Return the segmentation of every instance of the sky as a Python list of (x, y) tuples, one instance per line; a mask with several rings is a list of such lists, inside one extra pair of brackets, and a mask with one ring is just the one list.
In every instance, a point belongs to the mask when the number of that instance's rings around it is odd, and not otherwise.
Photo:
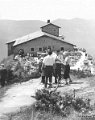
[(0, 19), (4, 19), (17, 20), (39, 20), (46, 21), (48, 19), (52, 20), (59, 19), (69, 19), (76, 18), (91, 19), (95, 19), (95, 0), (0, 0)]

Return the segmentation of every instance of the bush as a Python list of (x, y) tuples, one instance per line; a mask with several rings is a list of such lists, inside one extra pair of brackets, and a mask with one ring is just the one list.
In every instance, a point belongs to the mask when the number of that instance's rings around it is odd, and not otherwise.
[(65, 96), (61, 96), (59, 92), (50, 91), (45, 89), (41, 89), (43, 90), (37, 90), (35, 97), (37, 101), (35, 104), (35, 108), (36, 110), (50, 112), (54, 114), (59, 114), (63, 116), (66, 116), (70, 114), (71, 112), (72, 107), (74, 110), (78, 112), (82, 112), (82, 110), (86, 110), (85, 111), (89, 110), (90, 106), (90, 104), (88, 104), (87, 100), (85, 100), (82, 98), (74, 98), (73, 95), (70, 95), (66, 93), (66, 94), (63, 95)]
[(91, 77), (92, 76), (90, 72), (89, 71), (85, 71), (77, 70), (79, 71), (75, 70), (71, 70), (71, 74), (75, 76), (77, 76), (77, 78), (82, 78)]
[[(18, 61), (12, 61), (9, 65), (8, 63), (6, 67), (7, 71), (7, 75), (8, 73), (7, 78), (7, 83), (9, 84), (13, 84), (14, 83), (21, 82), (19, 83), (24, 82), (30, 80), (32, 78), (36, 78), (40, 77), (39, 71), (37, 69), (33, 71), (34, 70), (31, 69), (28, 70), (30, 71), (27, 71), (24, 69), (24, 65)], [(31, 71), (29, 70), (33, 70)]]

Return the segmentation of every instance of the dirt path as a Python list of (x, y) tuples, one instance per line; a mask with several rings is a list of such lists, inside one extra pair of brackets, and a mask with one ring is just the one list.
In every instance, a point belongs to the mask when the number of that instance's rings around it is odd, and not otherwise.
[(20, 107), (27, 106), (28, 106), (32, 105), (35, 101), (35, 99), (30, 96), (33, 96), (34, 95), (36, 90), (39, 89), (43, 88), (43, 85), (40, 84), (40, 80), (38, 79), (33, 79), (35, 80), (30, 80), (30, 81), (19, 84), (17, 84), (13, 85), (10, 89), (7, 90), (4, 96), (1, 100), (0, 105), (0, 116), (2, 116), (2, 115), (10, 113), (19, 111), (20, 109)]
[[(31, 97), (31, 96), (35, 95), (35, 91), (38, 89), (42, 89), (44, 87), (41, 83), (40, 85), (40, 77), (39, 79), (35, 79), (19, 84), (14, 84), (11, 88), (7, 90), (3, 98), (1, 99), (0, 104), (0, 115), (1, 117), (6, 114), (19, 111), (20, 109), (20, 107), (27, 106), (28, 106), (32, 105), (35, 101), (35, 99)], [(93, 100), (95, 96), (94, 94), (94, 96), (90, 93), (94, 93), (94, 87), (95, 86), (91, 87), (89, 81), (90, 78), (86, 78), (88, 79), (74, 79), (72, 84), (68, 85), (66, 85), (65, 86), (64, 81), (63, 79), (62, 83), (60, 87), (58, 87), (58, 91), (59, 91), (63, 94), (64, 92), (68, 92), (72, 93), (75, 88), (76, 94), (76, 96), (85, 96), (89, 95), (90, 98), (92, 95)], [(55, 86), (54, 83), (53, 86)]]

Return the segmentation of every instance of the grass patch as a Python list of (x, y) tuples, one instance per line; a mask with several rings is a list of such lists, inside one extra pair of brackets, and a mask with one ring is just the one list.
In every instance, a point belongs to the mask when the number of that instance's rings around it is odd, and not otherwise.
[(67, 120), (80, 120), (78, 116), (78, 113), (72, 110), (73, 111), (68, 117), (64, 117), (59, 115), (53, 114), (51, 112), (41, 111), (36, 111), (34, 108), (34, 106), (29, 106), (31, 107), (25, 106), (27, 107), (21, 107), (20, 111), (16, 113), (12, 113), (7, 115), (8, 120), (64, 120), (62, 119)]
[[(34, 111), (33, 107), (34, 109), (33, 105), (29, 106), (26, 106), (20, 107), (20, 110), (12, 113), (6, 114), (6, 118), (9, 118), (6, 120), (33, 120), (31, 119), (35, 117), (33, 115), (34, 113), (36, 117), (36, 114), (32, 111)], [(32, 115), (32, 113), (33, 113), (33, 114)], [(3, 120), (3, 119), (2, 118), (2, 120)], [(4, 120), (5, 120), (5, 119), (4, 118)]]

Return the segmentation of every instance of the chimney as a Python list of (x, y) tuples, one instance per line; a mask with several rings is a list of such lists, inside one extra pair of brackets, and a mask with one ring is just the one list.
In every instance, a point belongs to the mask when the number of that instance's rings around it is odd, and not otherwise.
[(47, 20), (47, 23), (50, 23), (50, 20)]

